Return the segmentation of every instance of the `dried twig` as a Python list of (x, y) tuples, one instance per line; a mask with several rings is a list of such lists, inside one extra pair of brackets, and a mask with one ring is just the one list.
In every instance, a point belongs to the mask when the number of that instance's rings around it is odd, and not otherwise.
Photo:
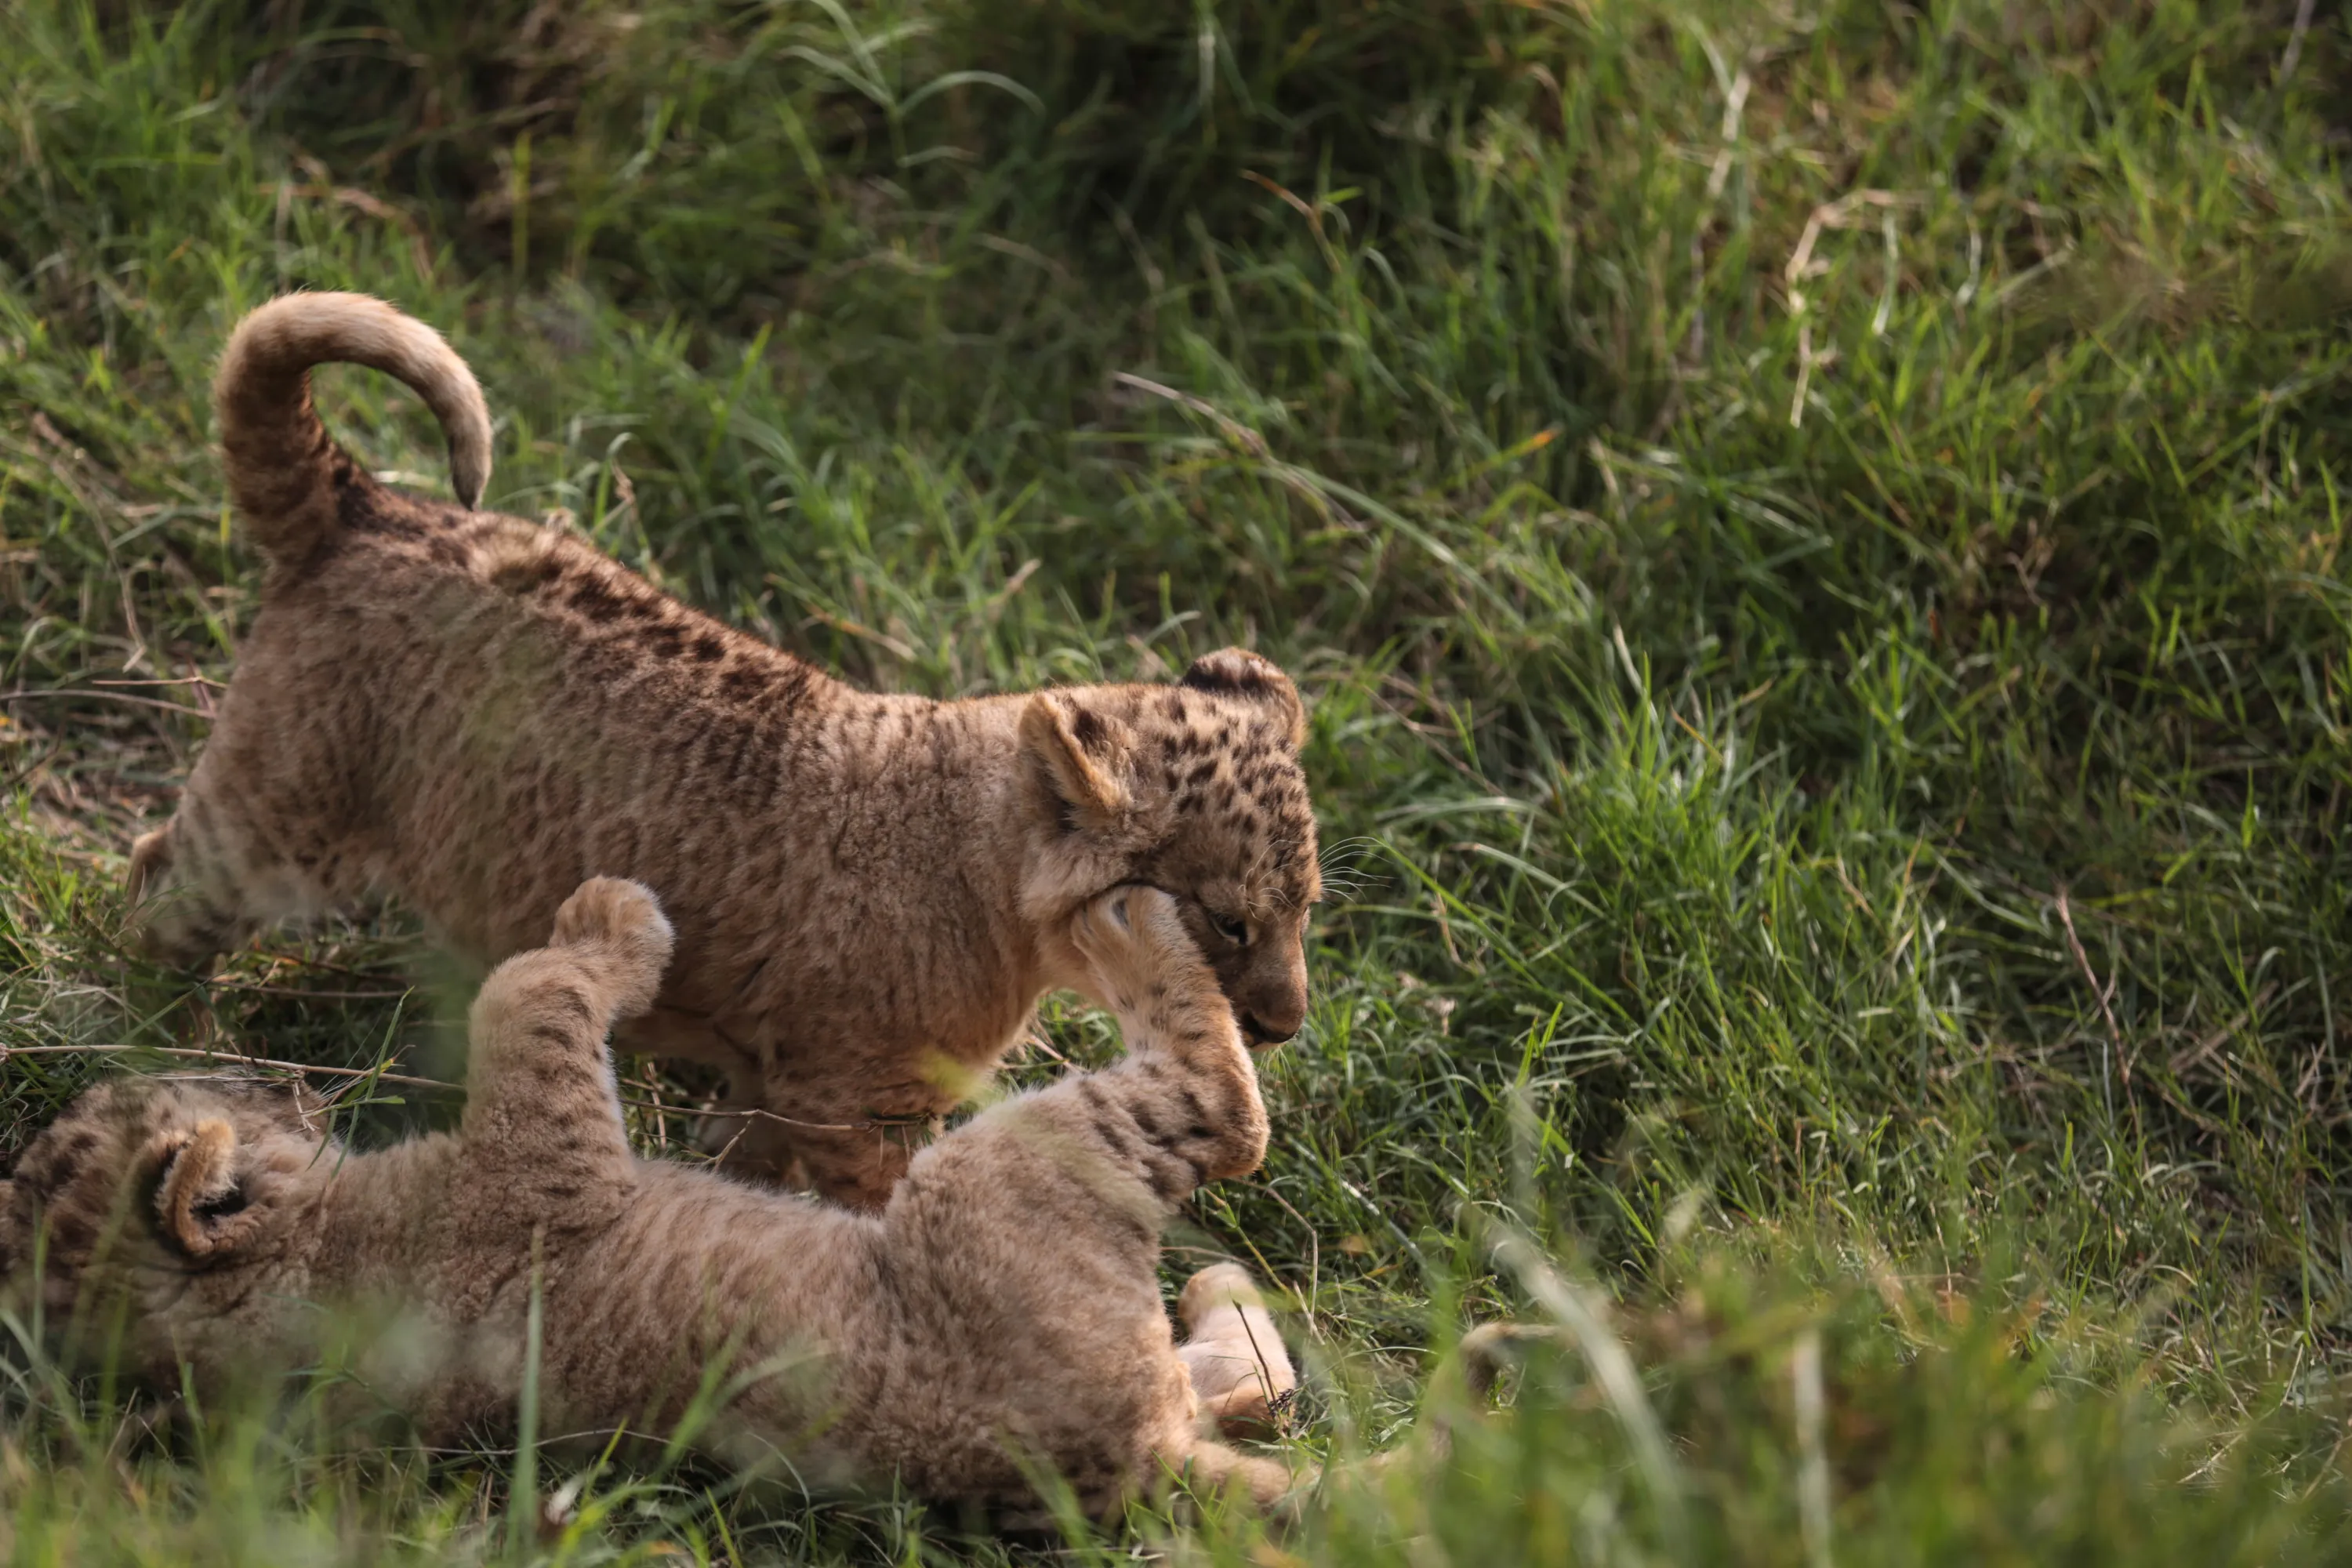
[(227, 684), (206, 676), (199, 674), (184, 677), (126, 679), (91, 678), (89, 685), (100, 688), (121, 687), (199, 686), (225, 691)]
[[(16, 1055), (47, 1055), (143, 1053), (296, 1074), (316, 1074), (397, 1084), (446, 1093), (464, 1093), (463, 1085), (371, 1068), (342, 1068), (266, 1058), (197, 1047), (149, 1047), (122, 1044), (81, 1045), (0, 1047), (0, 1064)], [(800, 1120), (761, 1109), (702, 1109), (626, 1096), (619, 1097), (621, 1104), (684, 1116), (734, 1117), (769, 1121), (804, 1131), (858, 1131), (928, 1124), (932, 1118), (924, 1115), (878, 1116), (850, 1123), (822, 1123)]]
[(35, 689), (20, 689), (0, 694), (0, 701), (13, 701), (39, 698), (52, 698), (105, 701), (142, 706), (209, 721), (212, 715), (198, 708), (129, 692), (92, 689), (60, 688)]
[(2056, 889), (2056, 910), (2073, 955), (2093, 992), (2105, 1022), (2120, 1082), (2128, 1103), (2132, 1096), (2132, 1061), (2110, 1004), (2116, 982), (2102, 984), (2079, 938), (2071, 912), (2067, 889), (2062, 885)]
[(299, 1074), (316, 1074), (352, 1079), (363, 1079), (447, 1092), (462, 1092), (460, 1085), (372, 1068), (339, 1068), (247, 1056), (220, 1050), (197, 1047), (153, 1047), (121, 1044), (0, 1047), (0, 1064), (18, 1055), (53, 1055), (141, 1053), (216, 1063), (225, 1066), (260, 1068)]
[(415, 987), (394, 990), (334, 990), (278, 985), (225, 978), (217, 978), (206, 984), (209, 990), (220, 994), (246, 994), (336, 1001), (375, 1000), (397, 1000), (415, 994)]
[(2263, 985), (2247, 1006), (2221, 1026), (2175, 1056), (2169, 1063), (2169, 1069), (2175, 1078), (2182, 1078), (2206, 1061), (2239, 1029), (2251, 1021), (2254, 1015), (2266, 1005), (2278, 988), (2278, 983), (2274, 981)]
[(850, 1123), (820, 1123), (795, 1119), (760, 1108), (734, 1109), (717, 1108), (702, 1109), (622, 1096), (621, 1103), (675, 1114), (766, 1121), (805, 1131), (862, 1131), (898, 1127), (927, 1126), (933, 1120), (929, 1115), (874, 1116)]

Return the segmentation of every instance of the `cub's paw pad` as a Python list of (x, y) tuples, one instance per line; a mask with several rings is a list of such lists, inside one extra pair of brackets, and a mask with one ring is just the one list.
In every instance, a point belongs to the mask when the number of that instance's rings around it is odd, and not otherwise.
[(1263, 1299), (1249, 1271), (1234, 1262), (1222, 1262), (1203, 1268), (1192, 1276), (1179, 1295), (1178, 1317), (1189, 1331), (1198, 1330), (1210, 1315), (1223, 1307), (1264, 1307)]
[(1201, 964), (1205, 962), (1199, 944), (1187, 927), (1174, 897), (1153, 887), (1135, 889), (1150, 897), (1130, 902), (1128, 913), (1137, 948), (1145, 960), (1156, 967)]
[(552, 940), (554, 945), (630, 940), (652, 932), (667, 943), (671, 929), (656, 896), (640, 882), (600, 876), (583, 882), (558, 910)]
[(1072, 917), (1071, 939), (1093, 971), (1099, 998), (1121, 1011), (1136, 1004), (1148, 993), (1156, 999), (1169, 996), (1171, 987), (1216, 984), (1200, 948), (1187, 929), (1175, 899), (1162, 889), (1129, 883), (1097, 897)]
[(1082, 906), (1071, 921), (1074, 942), (1097, 970), (1134, 962), (1147, 944), (1142, 936), (1160, 911), (1181, 930), (1172, 898), (1163, 890), (1137, 883), (1115, 887)]
[(558, 910), (551, 946), (597, 948), (599, 959), (614, 969), (610, 978), (623, 993), (620, 1007), (625, 1015), (649, 1006), (670, 956), (675, 934), (655, 895), (641, 884), (622, 879), (596, 878), (583, 883)]

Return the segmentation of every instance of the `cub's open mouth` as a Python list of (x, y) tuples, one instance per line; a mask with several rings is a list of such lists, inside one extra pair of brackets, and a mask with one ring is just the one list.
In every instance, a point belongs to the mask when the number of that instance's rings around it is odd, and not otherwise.
[(1270, 1029), (1251, 1014), (1236, 1009), (1240, 1029), (1245, 1045), (1254, 1051), (1279, 1046), (1295, 1037), (1295, 1030), (1279, 1032)]

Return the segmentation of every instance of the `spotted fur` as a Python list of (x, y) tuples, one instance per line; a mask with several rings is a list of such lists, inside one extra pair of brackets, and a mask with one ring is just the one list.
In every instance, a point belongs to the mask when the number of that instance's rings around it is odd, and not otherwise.
[(398, 492), (380, 484), (329, 438), (310, 402), (308, 367), (325, 359), (373, 363), (417, 387), (448, 427), (461, 499), (473, 500), (488, 468), (488, 426), (471, 375), (441, 339), (377, 300), (310, 293), (265, 304), (234, 333), (215, 392), (229, 489), (269, 568), (235, 678), (173, 819), (133, 846), (133, 922), (159, 957), (198, 965), (268, 924), (397, 894), (457, 950), (488, 965), (534, 942), (569, 889), (591, 874), (631, 877), (656, 889), (678, 921), (679, 952), (659, 1003), (624, 1043), (726, 1068), (735, 1108), (776, 1113), (721, 1125), (738, 1163), (873, 1207), (906, 1167), (906, 1135), (876, 1122), (921, 1122), (956, 1104), (997, 1065), (1045, 991), (1086, 984), (1086, 967), (1062, 937), (1069, 913), (1108, 886), (1139, 880), (1173, 891), (1254, 1043), (1287, 1038), (1306, 1013), (1303, 928), (1319, 890), (1314, 816), (1297, 757), (1306, 715), (1291, 682), (1269, 661), (1236, 648), (1203, 657), (1171, 685), (1106, 685), (950, 701), (867, 693), (677, 603), (563, 530)]

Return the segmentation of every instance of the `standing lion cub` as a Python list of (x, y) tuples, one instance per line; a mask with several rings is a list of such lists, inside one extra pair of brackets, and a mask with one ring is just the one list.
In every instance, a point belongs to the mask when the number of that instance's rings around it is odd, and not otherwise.
[[(150, 952), (194, 966), (280, 918), (318, 915), (382, 892), (404, 898), (459, 952), (492, 963), (536, 942), (568, 890), (592, 874), (635, 878), (657, 890), (677, 922), (678, 953), (658, 1003), (623, 1044), (724, 1068), (733, 1107), (754, 1108), (735, 1157), (866, 1208), (881, 1203), (906, 1165), (907, 1145), (876, 1124), (936, 1116), (995, 1067), (1045, 991), (1087, 986), (1087, 969), (1064, 935), (1070, 913), (1108, 887), (1134, 880), (1170, 889), (1253, 1044), (1287, 1039), (1306, 1014), (1303, 928), (1319, 889), (1315, 823), (1297, 755), (1306, 717), (1291, 681), (1265, 658), (1234, 648), (1199, 658), (1174, 685), (1108, 685), (950, 701), (866, 693), (677, 603), (562, 530), (474, 510), (489, 470), (490, 423), (473, 375), (438, 334), (382, 302), (354, 294), (285, 296), (247, 315), (226, 347), (214, 391), (230, 494), (268, 564), (259, 614), (176, 815), (133, 847), (130, 892)], [(446, 428), (458, 506), (382, 487), (330, 438), (311, 406), (309, 369), (329, 360), (373, 365), (416, 389)]]
[(919, 1153), (878, 1215), (631, 1153), (605, 1043), (611, 1023), (652, 1003), (673, 939), (657, 902), (638, 884), (597, 879), (562, 903), (550, 945), (508, 959), (472, 1005), (468, 1100), (460, 1130), (354, 1154), (324, 1137), (315, 1099), (220, 1078), (119, 1081), (89, 1090), (32, 1143), (0, 1192), (0, 1279), (20, 1289), (37, 1267), (50, 1323), (118, 1345), (127, 1371), (171, 1389), (184, 1363), (204, 1388), (241, 1364), (308, 1365), (337, 1307), (394, 1307), (410, 1319), (356, 1369), (362, 1385), (413, 1415), (428, 1443), (480, 1424), (511, 1426), (524, 1382), (533, 1289), (544, 1321), (537, 1383), (543, 1431), (668, 1435), (706, 1389), (727, 1391), (696, 1445), (738, 1467), (786, 1458), (803, 1479), (829, 1489), (902, 1483), (926, 1497), (1023, 1508), (1034, 1502), (1024, 1461), (1066, 1478), (1089, 1510), (1105, 1511), (1172, 1471), (1265, 1505), (1291, 1487), (1289, 1470), (1202, 1436), (1201, 1414), (1233, 1413), (1239, 1383), (1286, 1388), (1292, 1371), (1244, 1276), (1228, 1264), (1197, 1277), (1181, 1302), (1191, 1342), (1175, 1347), (1156, 1278), (1162, 1222), (1200, 1184), (1255, 1169), (1268, 1134), (1254, 1068), (1218, 984), (1167, 893), (1125, 886), (1084, 904), (1056, 931), (1123, 1026), (1123, 1061), (996, 1104)]

